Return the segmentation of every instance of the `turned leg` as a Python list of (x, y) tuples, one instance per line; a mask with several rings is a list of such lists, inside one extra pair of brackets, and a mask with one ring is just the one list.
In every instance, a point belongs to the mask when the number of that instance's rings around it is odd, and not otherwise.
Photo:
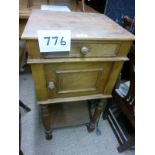
[(107, 104), (106, 105), (102, 116), (103, 120), (106, 120), (108, 116), (108, 111), (112, 103), (112, 99), (108, 99)]
[(41, 112), (42, 122), (45, 129), (46, 139), (48, 140), (52, 139), (52, 132), (50, 118), (49, 112), (48, 105), (41, 105)]
[(88, 132), (91, 132), (95, 130), (96, 125), (97, 121), (100, 117), (100, 116), (104, 110), (107, 102), (105, 101), (107, 100), (101, 100), (97, 105), (95, 109), (94, 115), (93, 115), (92, 119), (91, 119), (89, 124), (87, 124), (87, 128)]

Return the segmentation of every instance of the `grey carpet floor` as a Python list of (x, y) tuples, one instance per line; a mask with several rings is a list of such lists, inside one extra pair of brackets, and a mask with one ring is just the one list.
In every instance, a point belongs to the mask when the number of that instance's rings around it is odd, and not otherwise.
[(104, 121), (102, 119), (99, 124), (99, 127), (102, 133), (100, 136), (97, 136), (95, 132), (91, 133), (88, 133), (86, 127), (84, 126), (79, 126), (66, 128), (56, 129), (53, 132), (53, 138), (51, 141), (47, 141), (45, 138), (43, 126), (42, 126), (39, 113), (39, 108), (36, 102), (34, 88), (34, 86), (31, 74), (27, 73), (29, 74), (24, 74), (20, 75), (20, 98), (25, 104), (31, 108), (31, 112), (26, 113), (23, 109), (19, 109), (21, 110), (22, 136), (21, 146), (22, 150), (24, 153), (24, 155), (120, 155), (134, 155), (135, 151), (132, 150), (126, 151), (120, 154), (117, 150), (117, 146), (119, 145), (111, 128), (107, 120)]

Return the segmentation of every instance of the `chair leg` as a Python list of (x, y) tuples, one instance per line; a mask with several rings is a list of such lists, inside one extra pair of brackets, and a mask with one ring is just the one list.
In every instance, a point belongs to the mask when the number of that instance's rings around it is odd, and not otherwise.
[(131, 137), (127, 140), (129, 141), (127, 141), (123, 144), (120, 145), (117, 149), (119, 153), (121, 153), (126, 150), (128, 149), (132, 149), (130, 148), (133, 147), (135, 144), (135, 137), (133, 137), (135, 136)]
[(21, 101), (19, 99), (19, 105), (28, 112), (32, 110)]
[(21, 113), (19, 113), (19, 155), (24, 155), (21, 149)]

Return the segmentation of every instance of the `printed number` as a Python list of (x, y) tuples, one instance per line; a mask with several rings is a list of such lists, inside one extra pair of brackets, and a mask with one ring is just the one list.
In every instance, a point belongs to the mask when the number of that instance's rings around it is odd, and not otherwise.
[(65, 38), (63, 36), (61, 39), (61, 45), (66, 45), (66, 42), (62, 40)]
[(58, 37), (56, 36), (51, 38), (54, 39), (55, 39), (55, 44), (54, 45), (58, 44), (57, 43)]
[[(53, 37), (44, 37), (44, 39), (47, 39), (47, 47), (49, 45), (50, 41), (51, 38), (54, 39), (55, 39), (55, 41), (54, 45), (57, 45), (58, 37), (56, 36)], [(62, 45), (66, 45), (66, 41), (62, 40), (65, 38), (63, 37), (62, 36), (60, 43)]]
[(47, 39), (47, 47), (49, 45), (50, 37), (44, 37), (44, 39)]

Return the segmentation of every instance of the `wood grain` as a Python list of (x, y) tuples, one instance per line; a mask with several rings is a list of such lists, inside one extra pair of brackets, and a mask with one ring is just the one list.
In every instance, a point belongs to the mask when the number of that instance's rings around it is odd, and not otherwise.
[(117, 55), (120, 56), (124, 57), (128, 55), (126, 54), (128, 54), (132, 44), (134, 43), (131, 41), (122, 41), (122, 43), (120, 47), (119, 51)]
[(111, 94), (115, 84), (120, 73), (123, 66), (124, 62), (114, 62), (111, 70), (109, 75), (109, 79), (108, 77), (106, 88), (105, 86), (103, 93), (106, 94)]
[(65, 12), (59, 12), (35, 10), (33, 10), (30, 16), (23, 33), (22, 36), (23, 39), (37, 39), (37, 31), (40, 30), (71, 30), (71, 39), (74, 40), (134, 40), (134, 36), (129, 32), (117, 24), (109, 18), (103, 14), (95, 13)]
[[(117, 54), (121, 46), (121, 41), (112, 41), (108, 42), (104, 41), (72, 41), (71, 44), (71, 50), (68, 52), (62, 53), (64, 52), (59, 53), (53, 52), (54, 53), (48, 52), (50, 53), (44, 53), (42, 54), (42, 58), (46, 58), (69, 57), (75, 58), (78, 57), (104, 57), (117, 56)], [(84, 55), (83, 53), (82, 55), (81, 49), (84, 47), (88, 49), (88, 53)], [(36, 44), (38, 44), (37, 41)]]
[(48, 98), (47, 92), (46, 81), (44, 73), (44, 66), (41, 64), (34, 64), (32, 65), (31, 66), (32, 72), (32, 76), (34, 80), (35, 89), (36, 95), (38, 100), (47, 100)]
[[(30, 7), (27, 7), (27, 0), (26, 1), (24, 0), (19, 0), (19, 15), (20, 19), (28, 19), (30, 15), (32, 10), (35, 9), (40, 9), (42, 3), (43, 4), (47, 4), (47, 1), (46, 0), (42, 1), (44, 0), (33, 0), (33, 1), (31, 0), (31, 4)], [(71, 11), (81, 12), (82, 11), (81, 8), (76, 6), (75, 0), (52, 0), (51, 2), (50, 0), (48, 5), (55, 5), (64, 6), (68, 6)], [(85, 12), (97, 12), (97, 11), (85, 4)]]
[(95, 95), (90, 95), (84, 96), (80, 97), (82, 96), (74, 97), (60, 98), (49, 99), (44, 101), (38, 101), (38, 104), (53, 104), (60, 103), (75, 102), (76, 104), (76, 101), (82, 101), (96, 99), (105, 99), (113, 97), (110, 95), (97, 94)]
[(35, 40), (26, 40), (26, 45), (28, 50), (28, 54), (29, 58), (41, 58), (41, 52), (40, 54), (38, 43), (37, 45)]
[[(49, 120), (48, 110), (47, 106), (59, 103), (66, 103), (71, 102), (75, 103), (78, 101), (84, 101), (94, 99), (103, 99), (112, 98), (111, 94), (115, 84), (124, 62), (128, 60), (127, 55), (130, 49), (134, 36), (121, 27), (103, 14), (91, 13), (63, 12), (56, 12), (33, 10), (22, 35), (22, 39), (26, 40), (26, 46), (27, 44), (29, 58), (27, 63), (31, 64), (33, 79), (34, 79), (37, 103), (41, 105), (44, 111), (43, 116), (43, 123), (46, 130), (46, 134), (47, 138), (51, 138), (51, 132)], [(63, 52), (58, 54), (54, 53), (40, 53), (39, 48), (37, 34), (37, 30), (52, 30), (58, 30), (67, 29), (71, 30), (71, 51), (65, 54)], [(88, 131), (95, 130), (96, 122), (99, 118), (104, 108), (101, 105), (96, 108), (93, 118), (93, 122), (89, 122)], [(65, 124), (67, 124), (66, 119), (60, 117), (56, 123), (60, 128), (61, 124), (61, 120)], [(88, 53), (81, 53), (82, 49), (86, 49)], [(76, 123), (69, 118), (69, 122)], [(53, 117), (56, 116), (54, 108), (54, 112)], [(74, 112), (70, 108), (70, 113)]]
[(28, 59), (28, 63), (31, 64), (35, 64), (44, 63), (42, 64), (51, 63), (60, 63), (75, 62), (106, 62), (121, 61), (126, 61), (130, 60), (126, 57), (111, 57), (107, 58), (73, 58), (75, 59), (71, 58), (65, 58), (49, 59)]
[(52, 98), (77, 96), (81, 96), (93, 94), (99, 94), (103, 92), (103, 88), (108, 77), (110, 70), (111, 70), (112, 62), (94, 62), (88, 61), (90, 62), (86, 62), (60, 63), (53, 63), (44, 65), (45, 74), (45, 78), (47, 83), (53, 82), (55, 86), (55, 88), (51, 90), (52, 89), (48, 89), (48, 98)]
[(20, 19), (19, 24), (19, 38), (20, 38), (24, 30), (25, 26), (27, 22), (27, 19)]
[(58, 128), (64, 127), (68, 127), (78, 125), (83, 125), (89, 122), (90, 121), (89, 116), (88, 110), (87, 101), (79, 101), (74, 103), (70, 102), (65, 104), (61, 103), (57, 104), (50, 104), (49, 107), (50, 109), (51, 125), (53, 129)]
[[(121, 56), (125, 56), (123, 49), (126, 51), (128, 51), (130, 47), (131, 41), (126, 43), (127, 42), (121, 41), (94, 41), (90, 40), (84, 41), (71, 41), (71, 51), (65, 52), (48, 52), (44, 53), (38, 52), (40, 51), (39, 46), (38, 40), (27, 40), (27, 46), (30, 46), (29, 49), (32, 49), (32, 47), (34, 51), (33, 52), (29, 51), (29, 57), (32, 58), (40, 58), (44, 59), (59, 58), (80, 58), (78, 57), (87, 58), (93, 58), (110, 57), (114, 57), (118, 55)], [(88, 48), (88, 53), (85, 55), (83, 55), (81, 51), (82, 47), (84, 47)], [(126, 47), (128, 49), (125, 49)], [(31, 43), (28, 43), (29, 42)]]

